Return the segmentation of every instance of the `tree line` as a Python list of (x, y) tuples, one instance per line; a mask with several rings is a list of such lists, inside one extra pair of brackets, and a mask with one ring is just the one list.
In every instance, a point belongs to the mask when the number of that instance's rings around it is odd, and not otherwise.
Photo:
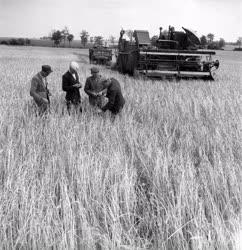
[(214, 34), (210, 33), (208, 34), (206, 35), (208, 36), (202, 35), (200, 39), (202, 47), (205, 47), (209, 49), (222, 49), (225, 45), (226, 43), (224, 39), (222, 38), (221, 37), (218, 41), (214, 41), (214, 36), (215, 38)]
[(31, 44), (31, 40), (27, 38), (10, 38), (12, 39), (0, 41), (2, 42), (0, 44), (5, 45), (14, 45), (23, 46), (27, 46)]
[[(74, 35), (71, 33), (69, 28), (66, 25), (63, 29), (59, 30), (53, 30), (48, 34), (50, 35), (40, 38), (43, 39), (53, 40), (53, 46), (59, 47), (62, 43), (66, 48), (66, 43), (68, 42), (70, 48), (71, 44), (74, 39)], [(87, 31), (83, 29), (79, 34), (80, 40), (80, 45), (85, 48), (88, 44), (100, 46), (107, 46), (109, 42), (110, 44), (114, 45), (117, 41), (115, 37), (111, 35), (106, 41), (103, 36), (99, 35), (95, 36), (91, 36)], [(200, 38), (201, 44), (201, 48), (214, 49), (221, 49), (226, 45), (225, 39), (221, 38), (217, 41), (214, 40), (215, 35), (213, 33), (209, 33), (206, 35), (202, 35)], [(12, 38), (12, 39), (1, 41), (0, 44), (13, 45), (31, 45), (31, 40), (27, 38)], [(126, 30), (125, 33), (132, 42), (133, 39), (133, 30)], [(237, 45), (241, 50), (242, 41), (242, 37), (239, 37), (235, 43), (230, 43), (233, 45)], [(158, 38), (157, 34), (151, 38), (152, 45)], [(167, 36), (168, 32), (166, 29), (162, 31), (163, 36)]]
[[(49, 38), (53, 41), (54, 45), (54, 46), (58, 47), (63, 42), (65, 47), (66, 41), (70, 42), (69, 43), (69, 46), (71, 46), (71, 43), (74, 39), (74, 35), (70, 33), (69, 29), (66, 27), (62, 30), (53, 30), (48, 38)], [(96, 36), (90, 36), (88, 32), (86, 30), (82, 30), (80, 33), (80, 35), (81, 45), (85, 48), (88, 42), (92, 44), (94, 44), (98, 46), (107, 46), (107, 42), (104, 38), (104, 37), (100, 35)], [(109, 38), (109, 42), (113, 44), (115, 43), (115, 38), (114, 36), (110, 36)]]
[[(221, 37), (218, 41), (214, 41), (214, 34), (210, 33), (206, 36), (204, 35), (200, 37), (201, 44), (202, 46), (207, 48), (210, 49), (222, 49), (225, 45), (226, 43), (224, 39), (222, 38)], [(232, 45), (238, 45), (239, 47), (240, 48), (242, 44), (242, 37), (239, 37), (235, 43), (232, 43)]]

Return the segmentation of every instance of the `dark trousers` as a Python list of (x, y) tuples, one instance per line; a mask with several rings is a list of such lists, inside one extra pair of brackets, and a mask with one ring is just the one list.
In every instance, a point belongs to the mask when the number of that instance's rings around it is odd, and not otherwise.
[(81, 102), (76, 102), (66, 101), (68, 114), (70, 115), (73, 111), (76, 113), (82, 113), (82, 109)]
[(37, 106), (37, 115), (42, 116), (48, 114), (50, 111), (50, 103), (46, 104), (47, 103), (42, 103), (38, 102), (35, 100), (34, 100)]
[(109, 110), (111, 114), (111, 119), (113, 123), (117, 117), (118, 119), (118, 117), (121, 118), (122, 116), (122, 111), (123, 107), (119, 107), (121, 108), (118, 110)]

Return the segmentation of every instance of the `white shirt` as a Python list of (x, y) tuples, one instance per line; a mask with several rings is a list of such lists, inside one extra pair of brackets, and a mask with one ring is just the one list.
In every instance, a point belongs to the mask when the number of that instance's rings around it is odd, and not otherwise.
[(72, 75), (75, 80), (76, 80), (76, 76), (75, 73), (72, 73), (69, 71)]
[(41, 77), (45, 87), (46, 87), (47, 83), (47, 78), (42, 76), (40, 73), (40, 75)]

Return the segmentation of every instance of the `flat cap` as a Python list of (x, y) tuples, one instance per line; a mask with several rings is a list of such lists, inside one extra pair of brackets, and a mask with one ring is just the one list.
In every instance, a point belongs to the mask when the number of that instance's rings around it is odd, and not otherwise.
[(42, 71), (48, 73), (53, 72), (50, 66), (48, 65), (42, 65)]
[(91, 73), (98, 73), (99, 71), (100, 70), (96, 67), (92, 67), (91, 69)]

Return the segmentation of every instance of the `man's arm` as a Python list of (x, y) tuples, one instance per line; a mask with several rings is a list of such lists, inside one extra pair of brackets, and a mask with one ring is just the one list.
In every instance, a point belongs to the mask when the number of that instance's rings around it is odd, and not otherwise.
[(115, 102), (116, 96), (117, 95), (116, 91), (112, 91), (109, 95), (109, 100), (107, 104), (103, 107), (102, 108), (102, 109), (105, 113), (106, 110), (111, 110), (113, 107)]

